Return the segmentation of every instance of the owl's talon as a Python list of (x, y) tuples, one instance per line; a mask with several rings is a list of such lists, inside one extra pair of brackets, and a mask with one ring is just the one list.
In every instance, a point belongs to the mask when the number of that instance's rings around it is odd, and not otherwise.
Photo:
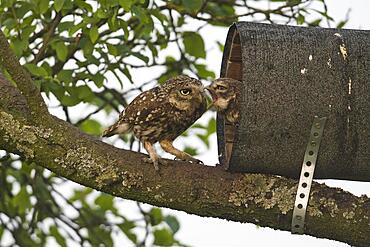
[(146, 157), (142, 158), (142, 161), (145, 163), (153, 163), (153, 161), (149, 158), (151, 157)]
[(204, 165), (203, 161), (193, 158), (194, 159), (189, 160), (189, 162), (196, 164)]
[(177, 157), (175, 157), (174, 160), (185, 161), (193, 164), (197, 164), (204, 165), (203, 161), (196, 159), (192, 157), (188, 157), (184, 159), (181, 159)]
[(146, 157), (142, 158), (142, 161), (145, 163), (153, 164), (154, 165), (154, 169), (157, 171), (159, 171), (159, 164), (158, 160), (154, 160), (154, 161), (149, 157)]

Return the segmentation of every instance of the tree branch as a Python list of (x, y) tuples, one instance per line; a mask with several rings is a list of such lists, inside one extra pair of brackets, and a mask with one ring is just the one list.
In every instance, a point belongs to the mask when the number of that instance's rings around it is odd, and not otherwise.
[(3, 66), (11, 76), (15, 82), (20, 91), (24, 96), (28, 106), (31, 110), (31, 115), (42, 114), (48, 114), (47, 108), (41, 96), (40, 92), (36, 86), (33, 82), (30, 75), (19, 63), (18, 59), (11, 50), (9, 46), (8, 42), (2, 31), (0, 29), (0, 61)]
[(50, 41), (54, 34), (56, 28), (60, 22), (62, 18), (63, 17), (61, 12), (58, 12), (53, 20), (50, 25), (49, 24), (48, 30), (44, 38), (42, 46), (32, 62), (36, 64), (44, 58), (44, 54), (48, 46)]
[[(218, 168), (197, 165), (179, 161), (167, 160), (167, 165), (161, 166), (160, 172), (156, 172), (151, 164), (146, 164), (141, 160), (145, 155), (135, 152), (117, 149), (81, 132), (76, 128), (65, 122), (52, 116), (40, 116), (43, 120), (40, 125), (35, 125), (25, 117), (7, 112), (12, 101), (3, 100), (0, 106), (0, 148), (17, 154), (77, 183), (117, 196), (158, 206), (171, 208), (202, 216), (215, 217), (242, 222), (250, 222), (258, 225), (289, 231), (291, 222), (292, 212), (297, 184), (295, 180), (270, 175), (230, 173)], [(357, 246), (366, 246), (370, 241), (370, 199), (365, 196), (357, 197), (340, 189), (329, 187), (323, 184), (314, 183), (311, 191), (306, 224), (306, 234), (318, 237), (333, 239)], [(4, 94), (0, 90), (0, 99)]]

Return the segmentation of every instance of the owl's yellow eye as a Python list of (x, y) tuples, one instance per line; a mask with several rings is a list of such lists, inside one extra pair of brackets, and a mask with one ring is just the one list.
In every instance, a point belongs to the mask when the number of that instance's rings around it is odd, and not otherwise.
[(188, 96), (191, 92), (191, 90), (189, 89), (184, 89), (180, 90), (180, 92), (181, 94), (186, 96), (187, 94)]

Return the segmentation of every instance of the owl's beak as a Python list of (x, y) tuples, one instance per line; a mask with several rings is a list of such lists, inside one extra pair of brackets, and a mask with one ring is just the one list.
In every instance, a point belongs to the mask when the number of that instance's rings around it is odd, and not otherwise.
[(208, 91), (207, 95), (215, 101), (217, 98), (217, 96), (213, 88), (209, 85), (210, 86), (205, 87), (206, 91), (207, 93)]

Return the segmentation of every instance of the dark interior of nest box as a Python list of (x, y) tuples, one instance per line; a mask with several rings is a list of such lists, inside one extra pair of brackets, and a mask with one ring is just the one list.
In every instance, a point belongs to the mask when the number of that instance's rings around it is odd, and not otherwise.
[[(232, 78), (237, 80), (242, 81), (242, 57), (240, 39), (239, 33), (235, 27), (233, 30), (231, 41), (231, 46), (228, 50), (228, 54), (225, 54), (224, 58), (226, 58), (226, 63), (224, 60), (223, 66), (227, 66), (223, 73), (222, 77)], [(222, 159), (220, 160), (221, 164), (226, 165), (226, 170), (229, 166), (230, 158), (231, 157), (234, 141), (236, 131), (236, 127), (234, 123), (229, 123), (225, 118), (221, 118), (223, 122), (223, 136), (224, 143), (223, 144), (224, 150), (220, 150), (222, 153)]]

